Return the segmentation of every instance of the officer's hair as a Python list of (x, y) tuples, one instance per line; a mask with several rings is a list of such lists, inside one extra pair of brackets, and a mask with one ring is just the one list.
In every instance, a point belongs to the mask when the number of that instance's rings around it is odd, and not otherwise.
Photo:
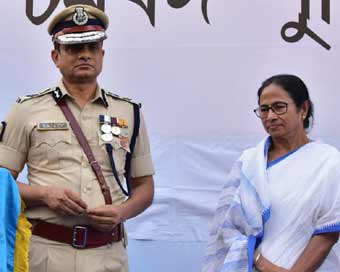
[(56, 42), (54, 42), (54, 50), (60, 51), (60, 44)]

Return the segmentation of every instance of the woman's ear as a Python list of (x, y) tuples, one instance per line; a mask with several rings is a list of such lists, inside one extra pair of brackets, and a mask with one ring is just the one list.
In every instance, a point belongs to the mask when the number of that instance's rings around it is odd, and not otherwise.
[(310, 103), (307, 99), (306, 101), (304, 101), (301, 107), (301, 109), (302, 119), (305, 120), (307, 118), (308, 112), (310, 108)]

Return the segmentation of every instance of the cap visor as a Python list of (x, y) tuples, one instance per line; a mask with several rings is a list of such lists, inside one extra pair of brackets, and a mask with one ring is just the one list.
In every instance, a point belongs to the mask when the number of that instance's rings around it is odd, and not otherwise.
[(106, 39), (107, 37), (106, 33), (103, 31), (89, 31), (91, 32), (74, 33), (66, 34), (58, 36), (53, 41), (59, 44), (79, 44), (95, 42), (102, 41)]

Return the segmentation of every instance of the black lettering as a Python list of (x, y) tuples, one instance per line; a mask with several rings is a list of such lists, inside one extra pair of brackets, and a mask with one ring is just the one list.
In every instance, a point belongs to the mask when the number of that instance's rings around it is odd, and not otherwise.
[(205, 20), (209, 25), (210, 23), (208, 16), (207, 6), (208, 4), (208, 0), (202, 0), (202, 12)]
[(303, 18), (310, 19), (310, 0), (302, 0), (301, 5), (301, 13)]
[(76, 5), (81, 4), (93, 6), (103, 11), (105, 11), (105, 0), (97, 0), (97, 4), (92, 0), (64, 0), (64, 3), (66, 7), (68, 7), (72, 5)]
[[(310, 18), (310, 0), (301, 0), (301, 11), (299, 14), (299, 18), (297, 22), (291, 21), (287, 23), (282, 27), (281, 31), (281, 35), (283, 39), (287, 42), (291, 43), (299, 41), (306, 34), (315, 41), (328, 50), (332, 47), (327, 43), (312, 30), (309, 28), (307, 23)], [(330, 15), (329, 6), (329, 0), (322, 0), (322, 18), (327, 22), (330, 18), (329, 13)], [(288, 36), (286, 32), (290, 29), (294, 29), (297, 31), (293, 36)]]
[[(191, 0), (168, 0), (168, 4), (173, 8), (177, 8), (176, 9), (182, 8), (187, 5), (190, 1)], [(202, 0), (202, 2), (201, 7), (204, 18), (207, 23), (210, 24), (208, 16), (207, 8), (208, 2), (208, 0)]]
[(190, 0), (168, 0), (168, 4), (173, 8), (182, 8), (190, 2)]
[(59, 2), (59, 0), (50, 0), (49, 6), (48, 7), (44, 13), (38, 16), (36, 16), (33, 14), (34, 6), (34, 0), (26, 0), (26, 14), (28, 18), (33, 24), (38, 25), (39, 25), (46, 21), (56, 8), (58, 6)]
[(323, 0), (322, 3), (322, 19), (329, 24), (330, 24), (330, 0)]
[[(38, 25), (39, 25), (45, 22), (51, 15), (59, 4), (60, 0), (50, 0), (48, 7), (44, 13), (38, 16), (33, 15), (34, 5), (34, 0), (26, 0), (26, 14), (28, 18), (33, 24)], [(97, 0), (97, 4), (92, 0), (64, 0), (64, 5), (67, 7), (78, 4), (84, 4), (93, 6), (103, 11), (105, 11), (105, 0)]]
[(144, 10), (148, 17), (152, 26), (155, 26), (155, 0), (148, 0), (147, 5), (146, 7), (145, 3), (141, 0), (128, 0), (136, 4), (142, 8)]

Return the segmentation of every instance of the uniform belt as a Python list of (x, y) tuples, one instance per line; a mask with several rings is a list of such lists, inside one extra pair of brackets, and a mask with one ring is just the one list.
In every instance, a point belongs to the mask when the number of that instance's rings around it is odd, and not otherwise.
[(72, 227), (68, 227), (56, 224), (49, 223), (38, 220), (34, 220), (33, 224), (32, 234), (51, 240), (71, 245), (73, 247), (78, 249), (82, 249), (93, 248), (103, 246), (110, 243), (115, 242), (121, 241), (124, 237), (124, 231), (123, 224), (119, 224), (115, 226), (113, 230), (109, 232), (102, 232), (94, 229), (93, 227), (85, 225), (76, 225)]

